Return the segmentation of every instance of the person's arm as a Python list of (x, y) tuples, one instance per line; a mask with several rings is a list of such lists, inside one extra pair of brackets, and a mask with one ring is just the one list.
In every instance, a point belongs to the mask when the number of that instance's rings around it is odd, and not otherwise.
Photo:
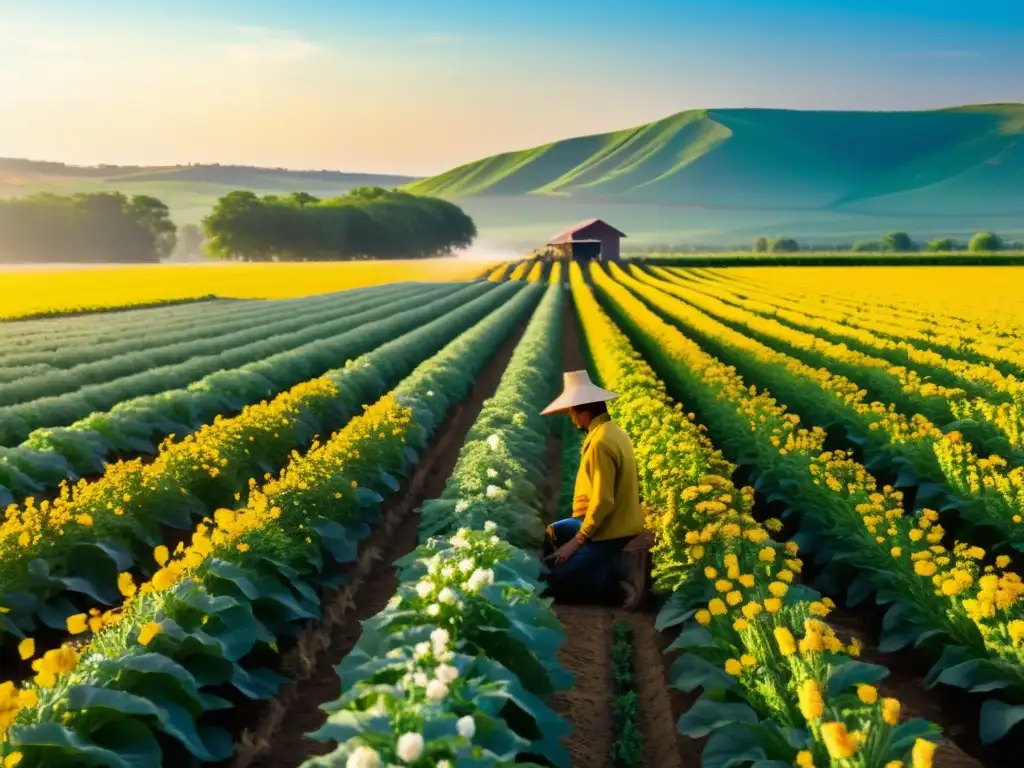
[(617, 468), (612, 451), (606, 445), (599, 443), (594, 447), (589, 505), (582, 525), (576, 538), (581, 543), (587, 540), (603, 526), (614, 507), (615, 498), (614, 493)]

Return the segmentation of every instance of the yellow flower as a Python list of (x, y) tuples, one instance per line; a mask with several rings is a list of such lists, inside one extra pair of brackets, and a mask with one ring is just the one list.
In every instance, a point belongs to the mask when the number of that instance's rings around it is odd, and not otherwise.
[(897, 725), (900, 717), (901, 705), (898, 699), (892, 698), (883, 698), (881, 703), (882, 705), (882, 715), (884, 720), (888, 725), (893, 726)]
[(865, 704), (874, 704), (878, 698), (878, 693), (876, 688), (870, 685), (862, 684), (857, 687), (858, 698)]
[(934, 575), (937, 569), (935, 564), (929, 560), (920, 560), (914, 563), (914, 569), (917, 574), (924, 577), (928, 577)]
[(820, 686), (815, 679), (806, 679), (801, 684), (798, 690), (798, 706), (805, 720), (810, 721), (820, 718), (824, 710), (824, 703)]
[(714, 615), (723, 615), (727, 613), (727, 609), (726, 606), (722, 600), (718, 598), (713, 598), (709, 603), (710, 612)]
[(779, 581), (774, 581), (769, 584), (769, 592), (776, 597), (782, 598), (788, 591), (788, 585)]
[(695, 618), (700, 624), (705, 626), (709, 624), (711, 620), (711, 614), (708, 610), (703, 609), (696, 611)]
[(757, 665), (757, 659), (753, 655), (749, 654), (743, 654), (740, 659), (741, 662), (744, 667), (752, 667)]
[(777, 598), (767, 598), (764, 602), (765, 610), (773, 614), (781, 610), (782, 604), (781, 600)]
[(86, 513), (82, 513), (75, 517), (76, 522), (77, 522), (84, 527), (91, 527), (93, 524), (93, 520), (92, 516)]
[(710, 580), (717, 578), (717, 570), (711, 566), (707, 566), (704, 570), (705, 577)]
[(830, 756), (833, 760), (837, 760), (851, 757), (856, 753), (858, 745), (843, 723), (839, 722), (828, 722), (821, 725), (821, 735)]
[(19, 655), (22, 660), (29, 660), (35, 653), (35, 642), (33, 638), (26, 638), (19, 643), (18, 648)]
[(743, 618), (738, 618), (734, 621), (733, 626), (734, 630), (739, 631), (744, 630), (748, 628), (749, 624), (747, 620)]
[(14, 751), (5, 758), (3, 764), (4, 768), (13, 768), (21, 762), (22, 758), (22, 753), (18, 751)]
[(715, 586), (716, 591), (720, 593), (724, 593), (729, 591), (732, 587), (732, 583), (730, 581), (723, 579), (716, 581)]
[(158, 545), (154, 550), (154, 559), (161, 568), (165, 565), (169, 558), (169, 552), (167, 547), (163, 545)]
[(901, 547), (895, 546), (891, 548), (890, 553), (893, 558), (899, 558), (902, 553)]
[(774, 548), (768, 547), (763, 547), (759, 552), (759, 560), (763, 562), (770, 562), (774, 561), (776, 554)]
[(802, 750), (797, 754), (796, 761), (796, 765), (800, 768), (815, 768), (815, 766), (812, 753), (807, 750)]
[(747, 619), (752, 621), (756, 616), (762, 612), (762, 607), (757, 601), (753, 601), (743, 606), (742, 611), (743, 614)]
[(741, 592), (737, 590), (735, 590), (726, 594), (726, 602), (731, 606), (735, 606), (740, 604), (743, 600), (743, 596)]
[(796, 642), (794, 637), (789, 629), (785, 627), (775, 627), (774, 633), (779, 649), (783, 656), (789, 656), (796, 652)]
[(748, 588), (753, 588), (755, 584), (755, 580), (753, 574), (744, 574), (739, 577), (739, 580), (742, 586)]
[(68, 632), (74, 635), (86, 632), (88, 628), (88, 618), (86, 614), (81, 613), (70, 616), (66, 620), (66, 624)]
[(736, 659), (730, 658), (725, 663), (725, 671), (732, 676), (738, 676), (742, 671), (742, 665), (740, 661)]
[(155, 622), (149, 622), (140, 629), (138, 639), (139, 643), (144, 646), (148, 645), (154, 637), (160, 633), (161, 627), (159, 623)]
[(1007, 623), (1007, 630), (1015, 647), (1019, 646), (1024, 636), (1024, 620), (1014, 619)]
[(933, 761), (933, 757), (936, 747), (936, 743), (923, 739), (917, 738), (912, 749), (912, 768), (932, 768)]
[(119, 574), (117, 582), (119, 591), (124, 597), (129, 598), (133, 597), (136, 594), (137, 590), (130, 572), (124, 572)]
[(996, 558), (995, 563), (998, 568), (1005, 569), (1010, 563), (1010, 557), (1006, 555), (1001, 555)]

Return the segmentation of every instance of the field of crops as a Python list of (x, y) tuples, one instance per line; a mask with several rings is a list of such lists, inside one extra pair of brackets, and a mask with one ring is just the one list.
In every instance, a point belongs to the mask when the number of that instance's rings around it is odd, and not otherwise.
[[(1024, 270), (1006, 267), (735, 268), (719, 270), (520, 262), (459, 276), (405, 273), (340, 288), (326, 279), (286, 300), (204, 302), (0, 324), (0, 496), (8, 506), (0, 535), (0, 766), (203, 765), (358, 768), (542, 765), (558, 768), (814, 768), (1007, 768), (1019, 763), (1024, 733), (1024, 407)], [(562, 371), (582, 368), (618, 396), (608, 407), (633, 440), (652, 547), (652, 594), (640, 610), (557, 604), (543, 597), (539, 551), (545, 525), (568, 508), (581, 440), (565, 417), (541, 418), (538, 411), (560, 391)]]

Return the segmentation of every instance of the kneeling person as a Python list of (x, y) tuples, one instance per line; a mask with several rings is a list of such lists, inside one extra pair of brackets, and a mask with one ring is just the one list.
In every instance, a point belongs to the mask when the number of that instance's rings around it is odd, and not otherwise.
[(646, 575), (641, 568), (625, 575), (620, 565), (622, 550), (636, 536), (644, 532), (644, 522), (639, 500), (637, 471), (631, 442), (626, 432), (612, 420), (605, 403), (618, 395), (593, 385), (586, 371), (564, 373), (564, 392), (543, 411), (542, 415), (568, 412), (575, 426), (586, 434), (575, 484), (572, 516), (548, 526), (544, 560), (552, 567), (546, 578), (550, 594), (563, 599), (586, 599), (603, 602), (613, 598), (619, 585), (632, 601), (642, 592)]

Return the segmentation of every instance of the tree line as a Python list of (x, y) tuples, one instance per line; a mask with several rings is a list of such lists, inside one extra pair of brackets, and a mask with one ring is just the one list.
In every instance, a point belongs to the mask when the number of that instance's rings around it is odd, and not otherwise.
[(64, 195), (44, 194), (0, 201), (0, 262), (155, 262), (169, 255), (176, 245), (176, 228), (163, 201), (147, 195), (126, 196), (116, 192)]
[(206, 238), (204, 252), (213, 258), (257, 261), (282, 260), (296, 261), (419, 258), (448, 255), (454, 250), (471, 244), (477, 233), (473, 220), (457, 206), (444, 200), (375, 187), (359, 187), (340, 197), (322, 200), (306, 193), (258, 196), (249, 191), (236, 191), (222, 197), (202, 223)]
[(221, 197), (200, 227), (189, 223), (177, 229), (165, 204), (152, 196), (109, 192), (66, 195), (42, 194), (0, 201), (0, 262), (158, 262), (170, 256), (260, 261), (281, 260), (337, 260), (418, 258), (446, 254), (471, 244), (477, 233), (473, 220), (457, 206), (446, 201), (375, 187), (360, 187), (341, 197), (322, 200), (301, 191), (287, 196), (269, 195), (261, 197), (249, 191), (235, 191)]
[[(973, 235), (966, 244), (947, 237), (935, 239), (925, 244), (915, 242), (906, 231), (894, 231), (885, 234), (878, 240), (855, 241), (852, 245), (831, 247), (826, 250), (870, 253), (900, 253), (925, 252), (935, 253), (964, 251), (976, 253), (996, 252), (1007, 249), (1014, 250), (1021, 248), (1019, 243), (1007, 243), (993, 232), (980, 232)], [(791, 253), (803, 250), (797, 240), (789, 237), (774, 237), (760, 236), (754, 241), (753, 250), (758, 253)]]

